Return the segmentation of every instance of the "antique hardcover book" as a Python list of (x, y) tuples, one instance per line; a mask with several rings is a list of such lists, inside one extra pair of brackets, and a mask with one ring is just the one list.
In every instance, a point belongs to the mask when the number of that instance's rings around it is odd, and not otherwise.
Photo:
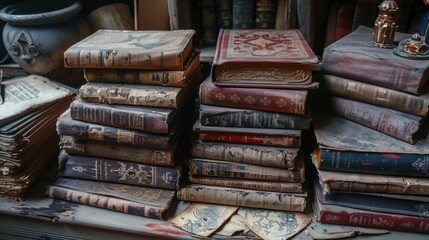
[(216, 186), (192, 184), (193, 185), (188, 185), (182, 188), (177, 191), (177, 196), (179, 200), (200, 202), (207, 203), (222, 204), (226, 205), (246, 207), (267, 209), (276, 210), (302, 212), (305, 210), (307, 199), (307, 194), (291, 193), (284, 193), (243, 189), (220, 187)]
[(384, 87), (337, 76), (327, 74), (323, 74), (322, 86), (331, 94), (337, 96), (384, 107), (411, 114), (423, 117), (427, 115), (429, 108), (429, 92), (427, 91), (422, 95), (419, 96), (399, 91)]
[(259, 88), (288, 88), (288, 85), (298, 85), (294, 87), (299, 89), (299, 85), (312, 85), (312, 71), (319, 61), (299, 30), (293, 29), (286, 30), (260, 29), (239, 30), (235, 29), (221, 29), (219, 35), (212, 67), (211, 78), (216, 85), (223, 86), (243, 86)]
[(295, 166), (295, 161), (301, 157), (298, 154), (300, 148), (289, 148), (269, 147), (257, 145), (237, 144), (218, 142), (207, 142), (199, 140), (192, 141), (191, 153), (193, 157), (235, 162), (281, 168), (291, 168)]
[(215, 0), (201, 0), (202, 4), (202, 10), (201, 8), (202, 14), (203, 39), (205, 45), (215, 45), (218, 33), (218, 32), (215, 7)]
[(292, 183), (273, 181), (251, 180), (247, 179), (229, 178), (210, 177), (202, 176), (196, 176), (188, 175), (188, 181), (194, 184), (211, 185), (229, 188), (236, 188), (256, 190), (269, 191), (273, 192), (296, 193), (304, 193), (304, 183)]
[(317, 143), (313, 156), (313, 161), (318, 168), (325, 170), (333, 170), (351, 172), (357, 172), (377, 174), (406, 176), (423, 177), (427, 177), (429, 172), (428, 162), (429, 148), (429, 138), (419, 141), (414, 145), (389, 137), (381, 133), (337, 116), (324, 114), (326, 115), (315, 115), (313, 119), (314, 132)]
[(421, 138), (427, 135), (427, 130), (424, 126), (424, 118), (422, 117), (386, 108), (339, 97), (330, 97), (330, 110), (342, 117), (388, 135), (411, 144), (413, 144)]
[(214, 106), (204, 104), (200, 104), (199, 112), (201, 124), (207, 126), (230, 127), (257, 128), (291, 129), (300, 129), (304, 130), (310, 128), (311, 117), (308, 115), (286, 114), (273, 112), (253, 110), (254, 109), (248, 109)]
[(226, 107), (249, 109), (282, 113), (287, 113), (303, 115), (307, 112), (307, 102), (308, 90), (296, 90), (274, 89), (262, 89), (257, 86), (253, 88), (225, 87), (218, 87), (212, 82), (210, 78), (206, 78), (200, 86), (199, 97), (200, 102), (204, 104)]
[(347, 207), (329, 204), (322, 204), (317, 198), (313, 200), (313, 211), (315, 212), (316, 220), (322, 223), (345, 225), (363, 227), (368, 227), (380, 229), (387, 229), (397, 231), (404, 231), (425, 233), (429, 233), (429, 218), (425, 217), (418, 217), (414, 216), (385, 213), (370, 211)]
[(209, 126), (202, 126), (198, 118), (194, 125), (194, 131), (198, 133), (199, 138), (204, 141), (208, 141), (223, 142), (244, 144), (261, 145), (281, 147), (295, 148), (299, 148), (301, 145), (301, 130), (279, 129), (250, 128), (215, 127)]
[(150, 165), (117, 160), (113, 159), (70, 154), (63, 151), (62, 150), (59, 156), (60, 173), (62, 176), (74, 178), (112, 182), (134, 185), (168, 189), (178, 189), (181, 175), (181, 168), (170, 167)]
[(49, 197), (59, 199), (70, 201), (78, 203), (125, 213), (130, 214), (159, 219), (163, 219), (165, 214), (174, 198), (175, 191), (122, 184), (86, 180), (67, 178), (58, 178), (54, 184), (49, 186), (46, 193)]
[(68, 153), (75, 154), (79, 154), (97, 157), (102, 157), (134, 162), (141, 163), (158, 165), (173, 166), (175, 161), (176, 146), (173, 146), (167, 149), (150, 148), (127, 145), (121, 145), (113, 143), (104, 142), (93, 140), (80, 140), (70, 136), (64, 135), (60, 137), (59, 147)]
[[(429, 77), (429, 61), (414, 60), (397, 56), (393, 54), (391, 49), (377, 47), (373, 47), (370, 43), (373, 39), (373, 28), (361, 26), (359, 28), (324, 49), (322, 65), (320, 69), (326, 73), (365, 82), (384, 87), (415, 94), (419, 94)], [(396, 32), (395, 37), (395, 41), (399, 41), (406, 38), (411, 38), (410, 34)]]
[(230, 0), (215, 0), (215, 13), (217, 25), (218, 29), (223, 28), (228, 29), (232, 28), (232, 1)]
[(200, 70), (199, 53), (197, 51), (191, 59), (190, 57), (190, 62), (186, 64), (185, 70), (150, 70), (128, 69), (124, 69), (112, 68), (108, 69), (94, 68), (84, 68), (84, 77), (89, 82), (119, 83), (139, 84), (178, 87), (186, 87), (194, 73)]
[(232, 2), (232, 28), (235, 29), (250, 29), (254, 27), (255, 5), (255, 0), (231, 0)]
[(115, 143), (132, 145), (144, 147), (160, 148), (164, 149), (169, 148), (174, 140), (173, 134), (158, 134), (139, 131), (134, 130), (130, 130), (106, 126), (72, 119), (69, 110), (67, 110), (59, 117), (56, 125), (57, 133), (60, 135), (66, 135), (76, 137), (77, 139), (88, 140), (95, 140)]
[(189, 160), (189, 169), (190, 167), (189, 175), (196, 176), (216, 177), (233, 178), (256, 180), (274, 181), (281, 182), (304, 183), (305, 175), (303, 160), (299, 161), (295, 167), (290, 169), (269, 167), (254, 165), (232, 162), (204, 159), (193, 158)]
[(350, 33), (352, 30), (353, 21), (353, 17), (355, 12), (356, 5), (354, 2), (344, 1), (346, 2), (342, 2), (340, 6), (338, 11), (336, 27), (335, 32), (335, 40), (338, 40)]
[(95, 123), (103, 125), (127, 129), (133, 129), (148, 132), (159, 133), (163, 133), (165, 134), (170, 132), (177, 121), (174, 121), (180, 112), (180, 109), (174, 109), (150, 107), (136, 106), (126, 105), (90, 103), (81, 101), (81, 99), (77, 98), (70, 104), (70, 114), (73, 119), (82, 121)]
[(256, 0), (255, 15), (255, 28), (260, 29), (274, 29), (275, 27), (276, 20), (277, 4), (277, 0)]
[(192, 38), (195, 33), (195, 30), (153, 31), (139, 31), (117, 30), (109, 30), (103, 29), (97, 31), (88, 37), (76, 43), (67, 49), (64, 53), (64, 66), (71, 68), (116, 68), (141, 69), (184, 70), (186, 62), (191, 55), (193, 49)]

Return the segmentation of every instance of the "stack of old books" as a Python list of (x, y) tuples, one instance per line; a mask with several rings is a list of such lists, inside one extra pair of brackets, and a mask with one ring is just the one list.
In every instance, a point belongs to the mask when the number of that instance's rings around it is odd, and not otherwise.
[(101, 30), (70, 47), (64, 54), (65, 65), (69, 67), (84, 68), (87, 81), (79, 90), (78, 98), (70, 105), (70, 109), (61, 115), (57, 123), (57, 131), (61, 136), (60, 147), (62, 151), (59, 158), (60, 170), (60, 177), (48, 190), (48, 195), (52, 197), (153, 218), (163, 218), (178, 188), (181, 175), (180, 157), (192, 126), (185, 121), (196, 97), (197, 85), (201, 82), (199, 56), (194, 50), (192, 44), (193, 30), (169, 31), (134, 31)]
[[(316, 144), (312, 158), (318, 170), (318, 180), (315, 187), (315, 210), (321, 222), (429, 233), (429, 181), (428, 177), (429, 149), (429, 139), (423, 137), (428, 129), (425, 121), (429, 107), (429, 100), (426, 94), (421, 94), (429, 77), (429, 61), (405, 58), (393, 54), (393, 49), (373, 47), (370, 43), (373, 38), (373, 28), (361, 27), (326, 48), (323, 55), (322, 70), (325, 74), (322, 82), (331, 98), (329, 108), (335, 115), (320, 115), (313, 118)], [(410, 34), (396, 33), (397, 40), (411, 38)]]
[(318, 87), (318, 83), (313, 82), (312, 71), (318, 60), (298, 30), (221, 30), (219, 37), (211, 74), (201, 85), (199, 94), (200, 108), (199, 118), (193, 127), (199, 137), (192, 143), (192, 158), (189, 162), (189, 184), (178, 191), (178, 198), (184, 200), (238, 206), (302, 212), (305, 208), (307, 198), (304, 185), (305, 176), (303, 157), (301, 150), (301, 135), (303, 130), (309, 129), (310, 123), (307, 105), (308, 91)]
[(73, 94), (73, 90), (51, 81), (44, 77), (36, 75), (31, 75), (27, 76), (15, 78), (5, 81), (1, 84), (0, 111), (0, 195), (19, 200), (23, 199), (27, 190), (43, 172), (58, 152), (58, 137), (55, 131), (55, 123), (60, 113), (66, 110), (72, 100)]

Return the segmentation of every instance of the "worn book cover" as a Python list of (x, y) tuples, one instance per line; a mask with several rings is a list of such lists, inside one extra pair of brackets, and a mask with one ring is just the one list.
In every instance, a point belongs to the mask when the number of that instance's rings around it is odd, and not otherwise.
[(193, 50), (192, 38), (195, 33), (195, 30), (156, 31), (143, 31), (111, 30), (102, 29), (97, 31), (88, 37), (76, 43), (67, 49), (64, 53), (64, 66), (71, 68), (117, 68), (140, 69), (185, 70), (185, 64)]
[(412, 145), (361, 125), (334, 115), (322, 114), (313, 116), (313, 123), (316, 143), (315, 148), (315, 153), (313, 157), (316, 166), (322, 169), (352, 172), (360, 172), (376, 174), (423, 177), (427, 177), (429, 170), (428, 164), (429, 160), (429, 138), (423, 139)]
[[(413, 94), (420, 94), (425, 84), (429, 78), (429, 61), (420, 60), (405, 58), (392, 54), (392, 50), (386, 48), (374, 47), (370, 44), (373, 39), (373, 28), (369, 28), (361, 25), (360, 27), (346, 36), (335, 42), (324, 49), (323, 60), (321, 66), (321, 70), (326, 73), (365, 82), (384, 87)], [(411, 37), (411, 34), (396, 32), (395, 37), (395, 42)]]
[(220, 86), (244, 86), (282, 88), (286, 88), (290, 85), (308, 85), (312, 83), (312, 69), (316, 66), (319, 61), (299, 30), (293, 29), (284, 30), (270, 29), (222, 29), (219, 33), (215, 56), (213, 62), (211, 76), (214, 83)]
[(49, 186), (46, 193), (50, 197), (70, 201), (78, 203), (107, 209), (151, 218), (163, 219), (166, 211), (167, 211), (175, 195), (175, 191), (162, 189), (132, 186), (132, 185), (113, 183), (85, 180), (69, 178), (58, 178), (54, 184)]

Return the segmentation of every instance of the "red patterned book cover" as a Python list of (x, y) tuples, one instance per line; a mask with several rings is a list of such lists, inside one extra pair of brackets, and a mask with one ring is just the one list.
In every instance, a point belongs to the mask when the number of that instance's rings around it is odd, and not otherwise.
[(293, 29), (286, 30), (266, 29), (222, 29), (219, 34), (216, 51), (213, 63), (212, 76), (212, 80), (217, 84), (224, 86), (251, 86), (281, 88), (288, 88), (289, 85), (308, 85), (312, 83), (312, 69), (319, 63), (318, 59), (302, 35), (299, 30)]

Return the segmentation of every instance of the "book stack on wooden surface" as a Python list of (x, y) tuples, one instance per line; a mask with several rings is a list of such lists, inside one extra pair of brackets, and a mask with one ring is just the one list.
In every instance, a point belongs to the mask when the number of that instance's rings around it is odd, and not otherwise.
[(59, 140), (55, 130), (55, 123), (60, 113), (66, 110), (72, 100), (74, 94), (74, 90), (51, 81), (44, 77), (36, 75), (29, 75), (29, 76), (13, 78), (1, 83), (0, 112), (0, 195), (19, 200), (23, 199), (27, 190), (43, 172), (58, 152), (57, 144)]
[[(318, 182), (316, 179), (314, 207), (319, 221), (325, 223), (343, 224), (405, 231), (429, 233), (429, 202), (427, 197), (429, 193), (428, 163), (429, 157), (429, 140), (426, 135), (428, 128), (425, 122), (429, 106), (427, 94), (421, 94), (429, 77), (429, 62), (425, 60), (411, 60), (394, 55), (391, 49), (377, 48), (370, 45), (372, 38), (372, 28), (361, 27), (325, 49), (321, 68), (325, 75), (321, 83), (332, 100), (328, 106), (332, 113), (313, 116), (313, 123), (315, 135), (315, 141), (312, 159), (318, 171)], [(397, 37), (402, 39), (411, 35), (397, 33)]]
[(57, 131), (61, 138), (60, 145), (61, 151), (59, 159), (60, 177), (47, 191), (49, 196), (80, 203), (153, 218), (162, 218), (172, 202), (181, 177), (181, 158), (193, 125), (186, 121), (192, 109), (201, 77), (198, 52), (194, 51), (192, 44), (193, 30), (163, 31), (134, 31), (100, 30), (94, 34), (70, 47), (64, 54), (65, 65), (74, 68), (84, 68), (87, 81), (79, 90), (78, 98), (73, 101), (69, 109), (60, 116), (57, 123)]
[(296, 211), (301, 212), (305, 210), (307, 197), (304, 184), (305, 176), (303, 157), (301, 150), (301, 132), (310, 128), (310, 120), (307, 105), (308, 90), (318, 86), (312, 79), (312, 67), (317, 64), (318, 60), (298, 30), (221, 30), (211, 74), (200, 86), (199, 98), (200, 106), (199, 118), (193, 128), (199, 137), (193, 141), (191, 151), (192, 157), (189, 161), (189, 184), (178, 191), (178, 198), (182, 200), (278, 210)]

